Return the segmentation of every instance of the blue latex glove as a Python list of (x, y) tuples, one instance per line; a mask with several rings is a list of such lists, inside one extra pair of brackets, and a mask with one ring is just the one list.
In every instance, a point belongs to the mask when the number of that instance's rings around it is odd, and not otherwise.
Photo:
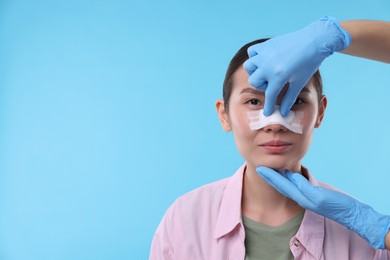
[(272, 114), (278, 95), (285, 85), (288, 83), (289, 87), (281, 103), (281, 115), (286, 116), (296, 99), (302, 89), (317, 70), (324, 59), (336, 51), (340, 51), (348, 47), (351, 42), (351, 38), (348, 32), (341, 27), (333, 17), (323, 17), (318, 21), (314, 22), (302, 29), (291, 33), (273, 38), (265, 42), (254, 45), (248, 48), (249, 59), (244, 63), (244, 67), (250, 76), (249, 83), (256, 88), (265, 92), (264, 116), (268, 116)]
[(300, 174), (286, 171), (285, 176), (267, 167), (261, 166), (256, 170), (267, 182), (283, 195), (297, 202), (302, 207), (337, 222), (360, 235), (363, 238), (368, 241), (372, 247), (380, 249), (385, 249), (385, 237), (390, 227), (390, 216), (381, 215), (369, 206), (345, 194), (332, 190), (317, 186), (313, 186), (307, 179)]

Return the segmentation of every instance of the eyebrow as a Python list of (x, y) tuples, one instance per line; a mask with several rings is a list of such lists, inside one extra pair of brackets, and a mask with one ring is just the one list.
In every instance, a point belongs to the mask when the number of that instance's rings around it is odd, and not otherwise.
[(256, 95), (264, 95), (264, 92), (261, 91), (253, 88), (245, 88), (241, 90), (240, 94), (247, 93), (253, 94)]
[[(262, 91), (252, 88), (245, 88), (241, 90), (240, 94), (247, 93), (253, 94), (256, 95), (262, 95), (266, 94)], [(306, 87), (304, 87), (301, 91), (301, 93), (311, 93), (310, 89)]]

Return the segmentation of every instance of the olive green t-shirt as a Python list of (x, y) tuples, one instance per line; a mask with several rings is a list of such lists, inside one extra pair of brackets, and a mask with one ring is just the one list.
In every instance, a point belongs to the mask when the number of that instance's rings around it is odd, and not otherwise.
[(245, 260), (289, 260), (294, 258), (290, 250), (290, 240), (297, 232), (304, 216), (304, 212), (302, 212), (285, 223), (276, 227), (266, 225), (243, 216), (243, 222), (245, 229), (245, 243), (246, 253)]

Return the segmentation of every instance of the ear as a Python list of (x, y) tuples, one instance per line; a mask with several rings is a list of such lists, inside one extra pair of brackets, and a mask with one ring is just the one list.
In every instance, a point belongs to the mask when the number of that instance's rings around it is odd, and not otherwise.
[(327, 105), (327, 99), (325, 95), (323, 95), (319, 103), (319, 107), (317, 119), (314, 127), (317, 128), (319, 128), (321, 124), (325, 114), (325, 112)]
[(216, 108), (219, 118), (221, 124), (224, 130), (227, 132), (231, 131), (231, 128), (229, 116), (227, 111), (225, 110), (224, 101), (220, 99), (219, 98), (216, 102)]

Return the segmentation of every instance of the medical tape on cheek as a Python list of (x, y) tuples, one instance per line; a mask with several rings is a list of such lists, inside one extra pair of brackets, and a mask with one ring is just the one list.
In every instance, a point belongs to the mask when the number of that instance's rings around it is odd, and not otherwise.
[(301, 122), (303, 117), (303, 111), (290, 111), (286, 117), (283, 117), (280, 112), (279, 106), (275, 106), (274, 112), (269, 116), (264, 116), (263, 109), (255, 111), (248, 112), (249, 126), (251, 130), (256, 130), (261, 129), (267, 126), (277, 124), (281, 125), (285, 127), (291, 131), (296, 133), (301, 134), (303, 129)]

